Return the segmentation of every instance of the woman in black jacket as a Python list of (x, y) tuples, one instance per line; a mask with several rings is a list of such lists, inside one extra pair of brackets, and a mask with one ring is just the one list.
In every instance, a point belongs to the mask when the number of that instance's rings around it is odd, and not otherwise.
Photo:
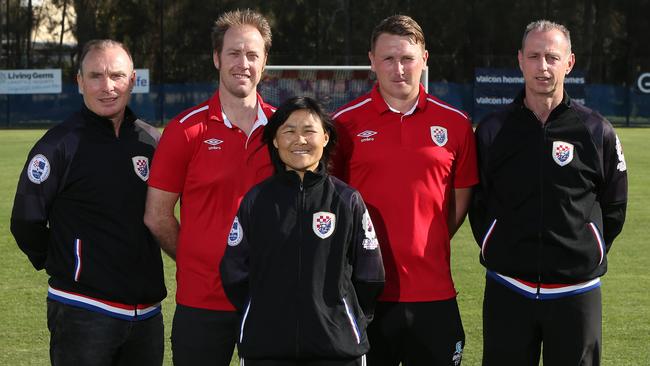
[(376, 298), (384, 287), (384, 271), (381, 255), (373, 226), (364, 203), (357, 191), (327, 173), (328, 158), (336, 143), (336, 132), (330, 119), (314, 99), (298, 96), (283, 103), (269, 121), (263, 135), (277, 173), (251, 189), (243, 199), (227, 240), (228, 245), (220, 266), (224, 289), (228, 297), (242, 315), (238, 347), (242, 365), (364, 365), (369, 346), (365, 330), (372, 317)]

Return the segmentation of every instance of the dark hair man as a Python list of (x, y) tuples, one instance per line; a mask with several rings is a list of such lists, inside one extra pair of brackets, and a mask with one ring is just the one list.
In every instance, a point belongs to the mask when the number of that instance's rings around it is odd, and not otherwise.
[(397, 15), (383, 20), (373, 31), (369, 56), (372, 69), (377, 75), (377, 83), (371, 92), (344, 106), (335, 115), (340, 142), (334, 157), (334, 174), (358, 190), (364, 198), (376, 229), (386, 272), (386, 283), (368, 332), (371, 347), (368, 355), (369, 365), (439, 365), (460, 364), (465, 337), (458, 308), (450, 268), (450, 239), (464, 220), (471, 195), (471, 187), (478, 182), (474, 142), (471, 123), (464, 113), (426, 93), (419, 81), (428, 59), (422, 28), (409, 16)]

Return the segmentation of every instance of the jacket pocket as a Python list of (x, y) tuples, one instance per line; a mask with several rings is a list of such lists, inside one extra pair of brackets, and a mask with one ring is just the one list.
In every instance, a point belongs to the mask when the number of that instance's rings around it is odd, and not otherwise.
[(484, 236), (483, 237), (481, 244), (481, 257), (482, 257), (485, 262), (486, 260), (486, 256), (488, 244), (496, 225), (498, 219), (494, 219), (488, 228)]
[(346, 314), (350, 323), (351, 329), (355, 337), (357, 344), (361, 344), (361, 336), (357, 321), (353, 313), (351, 308), (345, 298), (342, 298), (343, 303), (345, 308)]
[(239, 342), (241, 344), (243, 340), (244, 333), (244, 329), (245, 325), (250, 309), (252, 301), (252, 298), (248, 303), (242, 317), (240, 329)]
[(74, 242), (74, 256), (75, 260), (74, 275), (74, 280), (75, 282), (79, 282), (80, 277), (82, 268), (82, 240), (77, 238)]
[(590, 222), (586, 224), (589, 230), (592, 234), (595, 240), (597, 247), (597, 248), (599, 255), (599, 260), (598, 265), (602, 264), (603, 258), (604, 260), (605, 250), (605, 244), (599, 229), (598, 228), (593, 222)]

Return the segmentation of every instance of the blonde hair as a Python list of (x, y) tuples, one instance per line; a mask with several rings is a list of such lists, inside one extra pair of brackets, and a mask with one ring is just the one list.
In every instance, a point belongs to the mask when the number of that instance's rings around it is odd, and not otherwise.
[(255, 27), (261, 35), (264, 41), (265, 53), (268, 54), (272, 43), (272, 37), (270, 25), (265, 17), (261, 14), (250, 9), (246, 9), (242, 10), (239, 9), (227, 12), (221, 15), (215, 22), (211, 35), (213, 48), (219, 55), (222, 51), (225, 34), (230, 27), (248, 25)]

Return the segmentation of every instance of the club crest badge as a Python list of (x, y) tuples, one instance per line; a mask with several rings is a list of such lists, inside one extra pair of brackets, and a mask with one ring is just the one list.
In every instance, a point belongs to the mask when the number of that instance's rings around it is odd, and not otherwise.
[(144, 156), (136, 156), (132, 158), (134, 170), (137, 176), (143, 180), (143, 181), (147, 181), (149, 176), (149, 159)]
[(373, 225), (369, 214), (367, 210), (363, 213), (362, 222), (362, 227), (364, 231), (365, 236), (362, 243), (364, 249), (369, 250), (373, 250), (377, 249), (378, 245), (378, 241), (377, 239), (376, 232)]
[(230, 246), (236, 246), (241, 243), (241, 242), (243, 238), (243, 229), (241, 225), (238, 220), (238, 217), (235, 217), (235, 218), (232, 225), (228, 235), (228, 239), (227, 244)]
[(49, 177), (50, 171), (50, 164), (48, 160), (45, 156), (41, 154), (36, 154), (31, 160), (28, 166), (26, 171), (28, 179), (32, 182), (36, 184), (40, 184), (45, 181)]
[(336, 220), (336, 216), (332, 213), (326, 212), (321, 212), (313, 213), (313, 219), (312, 228), (315, 234), (322, 239), (328, 238), (334, 232)]
[(448, 136), (447, 129), (443, 127), (439, 126), (431, 126), (430, 129), (431, 133), (431, 137), (434, 143), (439, 146), (441, 147), (445, 145), (446, 144), (448, 140)]
[(574, 154), (574, 145), (566, 142), (560, 141), (554, 141), (552, 147), (552, 156), (554, 161), (560, 166), (564, 166), (568, 164), (572, 161)]

